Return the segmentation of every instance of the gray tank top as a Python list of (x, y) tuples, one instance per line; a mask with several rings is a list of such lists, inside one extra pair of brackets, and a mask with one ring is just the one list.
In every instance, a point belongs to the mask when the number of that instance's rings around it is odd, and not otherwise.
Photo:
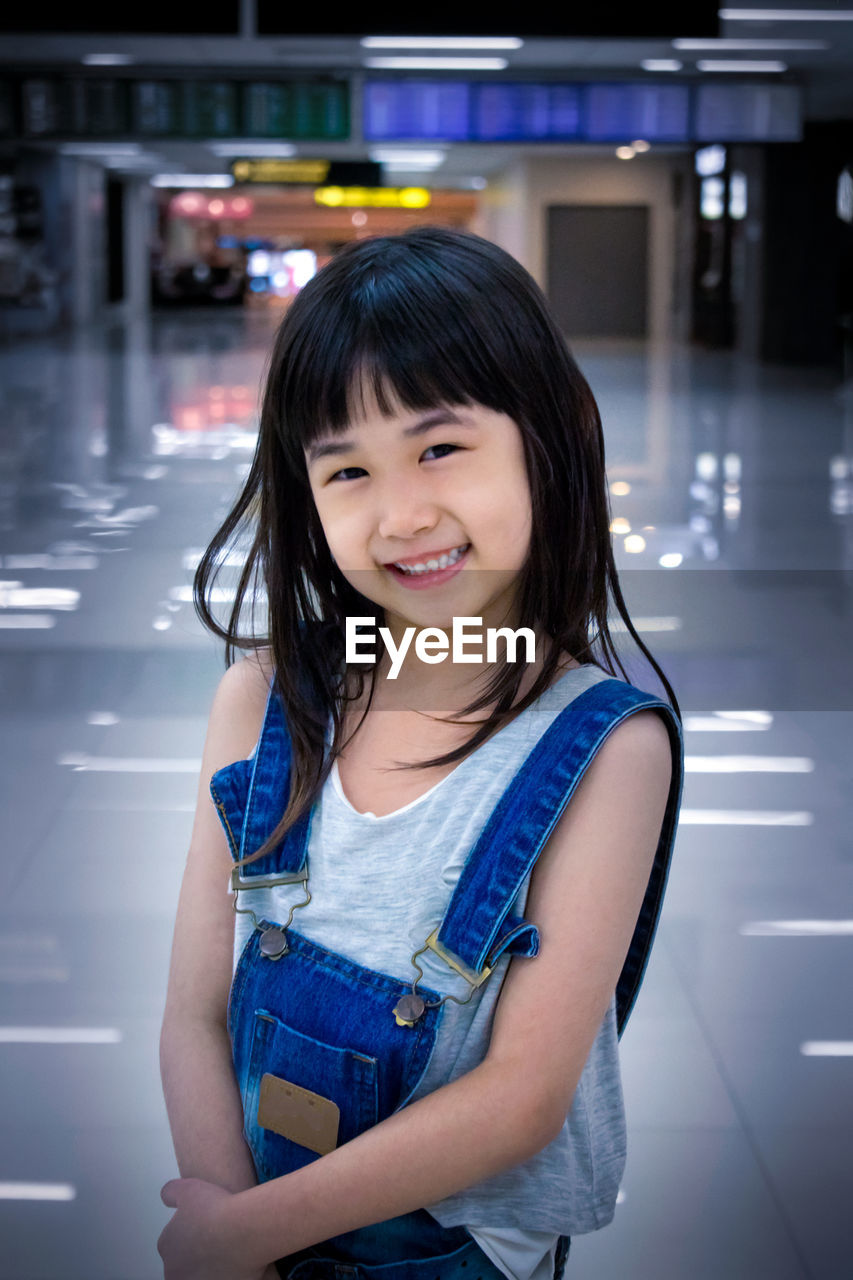
[[(593, 664), (568, 670), (539, 700), (493, 736), (424, 795), (385, 817), (356, 811), (347, 800), (334, 773), (327, 781), (312, 817), (308, 849), (310, 904), (295, 914), (292, 927), (320, 945), (399, 978), (417, 977), (410, 959), (440, 923), (467, 856), (520, 764), (562, 709), (593, 684), (612, 677)], [(558, 1137), (529, 1160), (427, 1208), (442, 1226), (512, 1228), (575, 1235), (601, 1228), (612, 1219), (626, 1155), (626, 1136), (620, 1074), (614, 995), (585, 1065), (567, 1118)], [(493, 1014), (510, 957), (505, 953), (474, 999), (466, 1004), (446, 1003), (433, 1054), (414, 1098), (431, 1092), (479, 1065), (487, 1051)], [(304, 898), (300, 885), (241, 891), (239, 904), (273, 919), (286, 919), (290, 906)], [(424, 971), (423, 985), (464, 998), (469, 994), (468, 984), (429, 950), (417, 960)], [(236, 915), (234, 965), (252, 928), (250, 915)], [(513, 905), (513, 914), (523, 916), (529, 877)]]

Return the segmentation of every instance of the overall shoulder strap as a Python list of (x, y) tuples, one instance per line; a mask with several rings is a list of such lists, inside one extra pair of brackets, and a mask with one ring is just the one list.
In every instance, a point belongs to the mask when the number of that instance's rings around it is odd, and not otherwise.
[[(216, 772), (211, 779), (210, 791), (226, 833), (233, 858), (237, 860), (248, 856), (262, 845), (276, 827), (285, 809), (290, 789), (291, 744), (280, 699), (271, 683), (260, 737), (253, 756), (229, 765)], [(261, 887), (304, 879), (310, 817), (306, 814), (271, 851), (256, 861), (232, 870), (232, 887)]]
[(669, 704), (622, 681), (610, 678), (597, 683), (576, 698), (559, 714), (525, 760), (501, 798), (469, 856), (441, 924), (429, 945), (476, 986), (502, 953), (536, 956), (540, 939), (535, 925), (509, 914), (515, 898), (595, 754), (609, 733), (626, 717), (648, 707), (660, 711), (668, 730), (672, 752), (672, 778), (658, 845), (644, 900), (617, 988), (617, 1025), (621, 1034), (639, 990), (660, 913), (670, 863), (683, 784), (683, 742), (680, 722)]

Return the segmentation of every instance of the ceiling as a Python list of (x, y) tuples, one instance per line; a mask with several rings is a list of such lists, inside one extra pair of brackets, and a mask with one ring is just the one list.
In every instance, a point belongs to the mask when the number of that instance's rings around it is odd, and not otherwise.
[[(794, 80), (802, 86), (805, 120), (853, 119), (853, 9), (843, 10), (837, 0), (831, 9), (789, 11), (833, 14), (829, 20), (813, 16), (804, 21), (783, 17), (780, 9), (762, 11), (775, 15), (742, 19), (723, 16), (735, 12), (757, 14), (759, 10), (720, 10), (720, 37), (701, 48), (684, 46), (675, 34), (672, 40), (530, 38), (520, 48), (501, 54), (508, 60), (507, 70), (492, 74), (527, 77), (538, 74), (599, 79), (603, 74), (640, 79), (652, 74), (658, 79), (709, 79), (696, 63), (704, 59), (784, 61), (788, 70), (782, 74), (754, 73), (751, 78)], [(355, 37), (189, 37), (56, 35), (46, 32), (35, 34), (5, 34), (0, 49), (0, 64), (16, 71), (80, 68), (84, 57), (93, 54), (123, 54), (132, 59), (126, 73), (224, 71), (240, 73), (268, 71), (338, 74), (352, 79), (356, 94), (370, 54)], [(461, 184), (472, 175), (485, 176), (506, 164), (516, 150), (500, 144), (449, 148), (444, 162), (431, 178), (433, 183)], [(158, 142), (147, 143), (140, 169), (164, 166), (198, 173), (225, 171), (229, 162), (200, 142)], [(356, 135), (348, 143), (322, 144), (322, 153), (334, 159), (365, 155), (367, 147)], [(675, 59), (683, 65), (677, 72), (646, 72), (640, 64), (649, 59)], [(296, 148), (300, 154), (316, 154), (318, 145), (307, 143)], [(735, 40), (759, 47), (733, 49), (728, 42)], [(125, 74), (109, 66), (101, 74)], [(413, 181), (419, 174), (415, 170), (405, 181)]]

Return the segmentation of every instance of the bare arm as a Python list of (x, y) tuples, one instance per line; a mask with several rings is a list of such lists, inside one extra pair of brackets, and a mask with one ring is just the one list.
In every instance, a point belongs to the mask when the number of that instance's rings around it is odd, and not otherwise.
[[(536, 865), (526, 914), (541, 930), (541, 950), (535, 961), (512, 960), (498, 1003), (489, 1052), (480, 1067), (395, 1114), (348, 1143), (298, 1171), (237, 1194), (211, 1214), (204, 1187), (172, 1187), (173, 1203), (184, 1206), (184, 1240), (206, 1229), (221, 1255), (258, 1266), (344, 1232), (434, 1203), (530, 1157), (556, 1136), (568, 1111), (584, 1065), (611, 998), (640, 909), (661, 828), (672, 773), (668, 732), (656, 712), (639, 712), (617, 727), (600, 749)], [(174, 1274), (203, 1275), (191, 1269)]]
[(161, 1076), (178, 1166), (183, 1177), (200, 1178), (235, 1192), (256, 1185), (257, 1179), (249, 1151), (242, 1135), (242, 1106), (234, 1076), (225, 1019), (231, 978), (234, 919), (232, 901), (227, 888), (232, 859), (209, 793), (210, 778), (217, 769), (247, 756), (258, 738), (266, 699), (268, 674), (253, 656), (232, 666), (223, 677), (213, 703), (203, 757), (194, 825), (178, 904), (165, 1009), (160, 1042)]

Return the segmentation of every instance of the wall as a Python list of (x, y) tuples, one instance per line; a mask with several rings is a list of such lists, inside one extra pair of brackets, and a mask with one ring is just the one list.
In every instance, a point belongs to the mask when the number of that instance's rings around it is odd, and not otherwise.
[(528, 269), (532, 271), (527, 234), (528, 210), (528, 162), (524, 159), (519, 159), (490, 180), (480, 199), (478, 214), (470, 226), (474, 232), (494, 241), (510, 253)]
[(647, 153), (623, 162), (610, 152), (605, 156), (579, 152), (565, 157), (526, 155), (489, 186), (484, 198), (483, 231), (516, 255), (544, 288), (547, 276), (547, 207), (552, 204), (648, 204), (650, 211), (649, 297), (649, 336), (653, 341), (685, 336), (689, 306), (689, 270), (684, 270), (684, 238), (674, 201), (678, 190), (675, 176), (689, 171), (690, 157), (680, 153)]

